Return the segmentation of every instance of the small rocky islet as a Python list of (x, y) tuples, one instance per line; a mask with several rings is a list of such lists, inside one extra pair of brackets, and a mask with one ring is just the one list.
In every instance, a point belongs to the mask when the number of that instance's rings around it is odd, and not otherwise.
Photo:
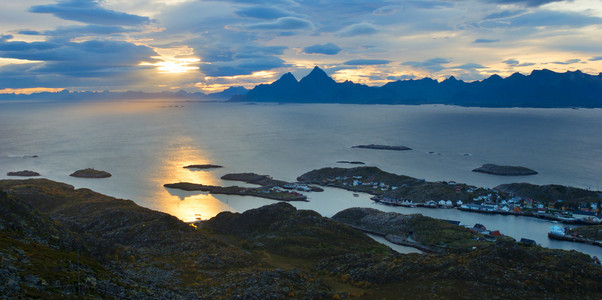
[(404, 146), (397, 146), (385, 145), (373, 144), (370, 144), (366, 145), (358, 145), (350, 147), (352, 148), (373, 149), (376, 150), (388, 150), (399, 151), (412, 150), (411, 148)]
[(107, 178), (112, 176), (113, 175), (108, 172), (91, 168), (86, 169), (77, 170), (68, 176), (74, 177), (83, 178)]
[(9, 172), (8, 171), (7, 176), (14, 176), (27, 177), (31, 177), (42, 176), (37, 172), (28, 170), (25, 170), (21, 171)]
[(190, 169), (195, 170), (193, 169), (203, 170), (220, 168), (224, 167), (220, 165), (208, 164), (194, 164), (192, 165), (188, 165), (183, 167), (183, 168)]
[(539, 173), (528, 168), (521, 166), (498, 165), (494, 164), (484, 164), (480, 167), (472, 170), (474, 172), (484, 173), (493, 175), (508, 176), (516, 176), (535, 175)]

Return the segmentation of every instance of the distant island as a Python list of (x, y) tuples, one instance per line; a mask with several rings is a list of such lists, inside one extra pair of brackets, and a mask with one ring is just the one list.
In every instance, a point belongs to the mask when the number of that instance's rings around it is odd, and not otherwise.
[(9, 172), (8, 171), (7, 176), (15, 176), (30, 177), (39, 176), (41, 175), (37, 172), (28, 170), (25, 170), (21, 171)]
[(528, 75), (515, 73), (505, 79), (495, 74), (481, 81), (465, 82), (452, 76), (441, 82), (430, 78), (393, 81), (379, 87), (360, 84), (349, 81), (336, 82), (321, 69), (316, 66), (310, 73), (299, 81), (290, 73), (284, 74), (281, 78), (270, 84), (260, 84), (243, 95), (234, 95), (229, 101), (236, 102), (313, 103), (381, 104), (404, 104), (408, 105), (429, 104), (438, 104), (487, 107), (584, 107), (589, 108), (602, 107), (602, 72), (598, 75), (590, 75), (580, 71), (557, 73), (546, 69), (533, 71)]
[(73, 177), (86, 178), (107, 178), (112, 176), (109, 172), (98, 170), (96, 170), (92, 168), (86, 168), (88, 169), (83, 169), (75, 171), (75, 172), (71, 174), (69, 175)]
[(382, 145), (370, 144), (368, 145), (362, 145), (352, 146), (352, 148), (374, 149), (377, 150), (390, 150), (397, 151), (412, 150), (411, 148), (404, 146), (396, 146)]
[(190, 165), (184, 166), (184, 168), (191, 169), (208, 169), (221, 168), (224, 166), (209, 164), (193, 164), (195, 165)]
[(513, 176), (534, 175), (539, 173), (529, 168), (519, 166), (513, 166), (490, 164), (485, 164), (480, 167), (472, 170), (473, 172), (477, 172), (495, 175), (508, 176)]

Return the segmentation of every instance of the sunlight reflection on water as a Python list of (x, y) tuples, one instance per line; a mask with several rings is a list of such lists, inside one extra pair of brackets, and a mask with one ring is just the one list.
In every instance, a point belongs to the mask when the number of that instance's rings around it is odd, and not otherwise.
[(169, 189), (162, 186), (166, 183), (189, 182), (210, 185), (218, 185), (219, 181), (213, 169), (201, 170), (195, 170), (184, 168), (184, 166), (196, 164), (211, 164), (213, 163), (208, 155), (200, 149), (188, 146), (192, 140), (191, 138), (182, 136), (176, 136), (168, 143), (180, 145), (179, 147), (172, 147), (166, 146), (169, 151), (168, 155), (158, 164), (158, 172), (151, 178), (155, 183), (154, 199), (161, 199), (159, 202), (160, 210), (175, 216), (184, 221), (192, 221), (197, 218), (208, 219), (223, 211), (233, 210), (228, 205), (222, 202), (211, 195), (205, 193), (192, 191), (183, 191), (175, 189)]

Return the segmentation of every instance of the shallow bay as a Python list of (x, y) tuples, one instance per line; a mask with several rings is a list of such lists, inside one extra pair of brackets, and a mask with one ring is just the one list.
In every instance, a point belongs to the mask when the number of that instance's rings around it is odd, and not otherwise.
[[(133, 200), (140, 205), (172, 214), (184, 220), (191, 220), (199, 215), (205, 220), (222, 211), (241, 211), (274, 202), (253, 197), (214, 195), (168, 190), (162, 184), (183, 181), (214, 185), (245, 185), (238, 182), (224, 181), (218, 178), (227, 173), (252, 172), (271, 175), (276, 179), (291, 181), (307, 171), (328, 166), (341, 166), (337, 161), (361, 161), (387, 171), (433, 181), (453, 181), (488, 187), (510, 182), (553, 183), (599, 190), (602, 176), (602, 109), (578, 109), (470, 108), (447, 106), (408, 106), (316, 104), (256, 105), (184, 102), (172, 108), (164, 102), (130, 102), (99, 103), (0, 103), (0, 178), (7, 178), (6, 172), (28, 169), (39, 172), (43, 177), (87, 188), (113, 196)], [(351, 206), (365, 206), (406, 213), (418, 213), (441, 218), (458, 220), (470, 226), (477, 222), (516, 238), (528, 237), (547, 247), (575, 249), (595, 255), (601, 252), (600, 247), (548, 240), (546, 233), (552, 223), (538, 219), (483, 215), (450, 210), (411, 209), (387, 207), (373, 204), (365, 194), (357, 197), (346, 191), (328, 189), (323, 193), (308, 193), (309, 203), (292, 203), (300, 208), (314, 209), (326, 217)], [(539, 171), (538, 175), (507, 177), (476, 173), (470, 170), (487, 163), (524, 166)], [(69, 174), (84, 167), (109, 171), (114, 176), (104, 179), (72, 178)], [(405, 145), (413, 149), (408, 151), (386, 151), (350, 148), (359, 144)], [(189, 170), (182, 167), (190, 164), (219, 164), (225, 168), (208, 170)]]

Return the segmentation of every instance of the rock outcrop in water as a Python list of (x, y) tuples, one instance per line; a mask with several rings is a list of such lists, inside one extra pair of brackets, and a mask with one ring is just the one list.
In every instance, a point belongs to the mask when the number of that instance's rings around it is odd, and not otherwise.
[(191, 169), (198, 169), (202, 170), (209, 169), (221, 168), (224, 166), (209, 164), (193, 164), (195, 165), (190, 165), (184, 166), (184, 168)]
[(389, 150), (398, 151), (411, 150), (411, 148), (404, 146), (398, 146), (382, 145), (370, 144), (368, 145), (359, 145), (351, 147), (353, 148), (374, 149), (377, 150)]
[(367, 299), (466, 298), (530, 299), (534, 298), (595, 299), (602, 297), (602, 267), (593, 264), (591, 257), (575, 251), (563, 251), (503, 241), (458, 254), (418, 254), (400, 255), (369, 238), (359, 231), (311, 211), (299, 210), (286, 203), (279, 203), (240, 213), (224, 212), (195, 228), (169, 215), (140, 207), (128, 200), (121, 200), (99, 194), (87, 189), (75, 189), (71, 186), (42, 179), (0, 181), (0, 294), (7, 298), (117, 298), (140, 299), (156, 298), (175, 299), (334, 299), (365, 295)]
[(107, 178), (112, 176), (109, 172), (98, 170), (96, 170), (92, 168), (86, 168), (88, 169), (83, 169), (75, 171), (75, 172), (71, 174), (69, 175), (73, 177), (86, 178)]
[(472, 170), (473, 172), (477, 172), (495, 175), (508, 176), (515, 176), (534, 175), (539, 173), (529, 168), (519, 166), (495, 165), (496, 164), (485, 164), (480, 167)]
[(22, 171), (9, 172), (8, 171), (7, 176), (15, 176), (28, 177), (32, 177), (39, 176), (41, 175), (37, 172), (28, 170), (24, 170)]

